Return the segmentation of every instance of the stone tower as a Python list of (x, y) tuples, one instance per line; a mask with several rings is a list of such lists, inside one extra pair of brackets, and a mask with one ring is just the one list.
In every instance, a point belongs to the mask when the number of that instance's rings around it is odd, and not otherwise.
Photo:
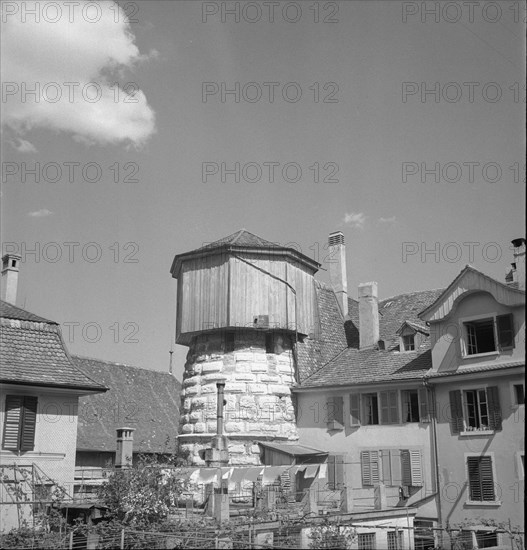
[(298, 439), (290, 388), (297, 378), (295, 344), (315, 329), (316, 295), (314, 275), (321, 265), (292, 248), (276, 245), (242, 229), (236, 233), (198, 249), (175, 256), (171, 270), (172, 276), (177, 279), (176, 343), (189, 346), (182, 386), (182, 404), (179, 435), (182, 448), (189, 450), (192, 464), (203, 465), (203, 452), (216, 434), (216, 382), (225, 381), (224, 430), (229, 442), (230, 465), (260, 464), (258, 440), (290, 441)]

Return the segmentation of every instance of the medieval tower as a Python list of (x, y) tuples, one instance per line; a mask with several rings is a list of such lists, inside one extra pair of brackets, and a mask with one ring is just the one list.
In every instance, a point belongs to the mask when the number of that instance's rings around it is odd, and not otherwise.
[(176, 342), (189, 347), (183, 378), (181, 418), (179, 434), (182, 448), (188, 450), (193, 464), (203, 464), (203, 452), (216, 434), (216, 382), (225, 381), (224, 430), (229, 442), (230, 465), (260, 464), (259, 448), (255, 441), (293, 441), (298, 439), (290, 389), (297, 376), (296, 343), (316, 330), (316, 295), (314, 275), (321, 265), (293, 248), (277, 245), (242, 230), (198, 249), (175, 256), (171, 269), (172, 276), (177, 279)]

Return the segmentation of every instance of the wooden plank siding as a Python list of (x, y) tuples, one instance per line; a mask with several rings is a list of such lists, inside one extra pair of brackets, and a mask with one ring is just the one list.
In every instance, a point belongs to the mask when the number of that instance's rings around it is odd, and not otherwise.
[[(237, 254), (218, 254), (184, 260), (178, 280), (176, 326), (177, 343), (188, 343), (192, 334), (215, 328), (233, 328), (252, 327), (255, 318), (262, 315), (269, 316), (269, 327), (294, 331), (298, 315), (298, 333), (307, 334), (313, 331), (315, 315), (316, 299), (314, 278), (308, 268), (291, 258), (273, 257), (269, 254), (241, 253)], [(295, 310), (295, 294), (284, 281), (288, 282), (296, 291), (296, 313)]]

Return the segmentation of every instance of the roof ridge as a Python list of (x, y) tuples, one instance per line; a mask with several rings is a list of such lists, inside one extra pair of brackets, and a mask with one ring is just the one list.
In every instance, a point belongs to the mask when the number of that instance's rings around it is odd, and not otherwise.
[(397, 298), (405, 296), (409, 296), (422, 293), (429, 292), (443, 291), (447, 288), (445, 287), (437, 287), (439, 288), (432, 289), (428, 289), (422, 290), (403, 293), (397, 294), (383, 299), (379, 301), (379, 305), (380, 304), (387, 301), (396, 299)]
[(155, 369), (150, 369), (145, 367), (141, 367), (136, 365), (132, 365), (125, 363), (121, 363), (113, 361), (106, 360), (93, 357), (85, 356), (74, 354), (70, 355), (74, 359), (76, 359), (92, 361), (109, 365), (118, 366), (140, 370), (162, 374), (166, 374), (170, 375), (170, 373), (166, 371), (162, 371)]
[[(41, 320), (33, 320), (33, 322), (46, 323), (56, 325), (60, 324), (55, 321), (42, 317), (30, 311), (20, 307), (5, 300), (0, 299), (0, 306), (5, 307), (12, 308), (39, 319)], [(0, 317), (14, 319), (18, 319), (18, 317), (12, 317), (8, 314), (1, 310), (0, 311)], [(31, 319), (23, 319), (29, 321)]]

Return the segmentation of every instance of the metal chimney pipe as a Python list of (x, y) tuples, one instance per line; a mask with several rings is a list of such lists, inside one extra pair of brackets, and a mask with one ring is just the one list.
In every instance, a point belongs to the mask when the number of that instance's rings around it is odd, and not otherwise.
[(217, 390), (217, 436), (223, 436), (223, 430), (224, 420), (223, 416), (224, 400), (224, 394), (225, 382), (216, 382)]

